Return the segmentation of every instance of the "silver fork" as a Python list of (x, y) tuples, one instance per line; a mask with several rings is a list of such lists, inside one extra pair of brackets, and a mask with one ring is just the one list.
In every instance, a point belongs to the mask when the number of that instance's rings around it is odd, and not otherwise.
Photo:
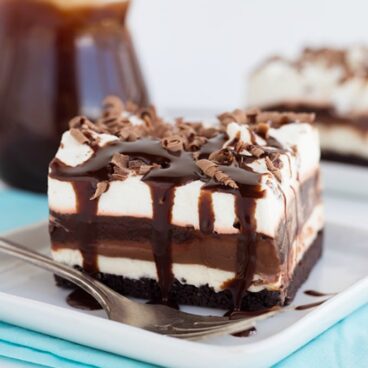
[(54, 273), (63, 278), (68, 280), (84, 290), (92, 296), (102, 307), (105, 311), (109, 319), (115, 321), (123, 323), (161, 334), (181, 338), (193, 340), (211, 336), (216, 336), (230, 334), (240, 332), (253, 327), (255, 322), (269, 317), (276, 313), (276, 311), (271, 311), (253, 318), (231, 320), (227, 317), (207, 316), (200, 316), (179, 311), (163, 305), (148, 305), (135, 302), (117, 293), (108, 287), (94, 279), (90, 276), (66, 265), (57, 262), (50, 258), (4, 238), (0, 238), (0, 251), (23, 260), (36, 266)]

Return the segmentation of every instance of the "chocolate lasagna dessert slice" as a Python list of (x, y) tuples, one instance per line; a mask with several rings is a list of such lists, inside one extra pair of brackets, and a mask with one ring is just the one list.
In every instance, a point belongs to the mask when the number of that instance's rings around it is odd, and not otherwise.
[(230, 309), (255, 310), (289, 303), (321, 255), (323, 220), (319, 171), (320, 151), (317, 131), (311, 114), (300, 114), (237, 110), (219, 116), (218, 125), (209, 127), (201, 122), (188, 122), (182, 119), (168, 123), (157, 117), (154, 109), (138, 109), (132, 105), (125, 106), (115, 98), (105, 100), (105, 113), (95, 124), (82, 117), (73, 119), (50, 166), (49, 179), (50, 230), (53, 256), (57, 261), (83, 269), (122, 294), (167, 303), (189, 304)]
[(316, 112), (316, 120), (320, 133), (322, 153), (322, 158), (354, 164), (368, 165), (368, 48), (356, 47), (344, 50), (334, 49), (305, 49), (295, 61), (279, 57), (270, 58), (252, 74), (249, 81), (249, 105), (253, 105), (268, 109), (276, 109), (280, 111)]

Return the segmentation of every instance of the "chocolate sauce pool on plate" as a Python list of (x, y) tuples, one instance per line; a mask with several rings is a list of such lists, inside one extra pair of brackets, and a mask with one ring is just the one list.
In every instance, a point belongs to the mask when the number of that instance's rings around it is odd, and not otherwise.
[(303, 294), (309, 295), (307, 296), (320, 297), (327, 296), (336, 295), (336, 293), (327, 293), (314, 290), (307, 290), (303, 292), (305, 293)]
[(298, 311), (310, 309), (318, 306), (322, 304), (328, 300), (329, 299), (327, 299), (317, 302), (303, 305), (297, 306), (296, 305), (295, 310), (299, 310)]

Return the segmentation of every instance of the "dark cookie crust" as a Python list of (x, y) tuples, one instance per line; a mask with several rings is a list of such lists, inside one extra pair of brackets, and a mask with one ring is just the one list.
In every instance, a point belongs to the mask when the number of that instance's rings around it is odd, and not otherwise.
[[(241, 304), (241, 309), (254, 311), (279, 305), (287, 305), (293, 300), (298, 289), (305, 282), (314, 266), (322, 254), (323, 232), (321, 231), (302, 259), (297, 266), (292, 279), (286, 290), (285, 298), (280, 292), (263, 290), (257, 293), (249, 292), (243, 297)], [(226, 290), (219, 292), (215, 292), (212, 288), (207, 285), (202, 286), (198, 288), (192, 285), (183, 284), (176, 279), (169, 293), (170, 298), (178, 304), (194, 305), (199, 306), (232, 310), (233, 306), (233, 299), (230, 291)], [(118, 292), (124, 295), (151, 300), (157, 300), (159, 296), (159, 287), (157, 282), (151, 279), (144, 278), (137, 280), (128, 279), (123, 277), (109, 274), (98, 273), (93, 276)], [(57, 285), (63, 287), (74, 287), (71, 283), (55, 275)]]

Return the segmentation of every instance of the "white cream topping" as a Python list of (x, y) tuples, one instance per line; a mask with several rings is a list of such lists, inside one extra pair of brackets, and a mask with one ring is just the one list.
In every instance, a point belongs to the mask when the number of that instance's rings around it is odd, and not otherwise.
[[(224, 147), (228, 147), (235, 138), (239, 135), (240, 140), (247, 144), (251, 144), (252, 142), (252, 135), (250, 130), (248, 126), (244, 125), (240, 125), (235, 122), (233, 122), (227, 125), (227, 133), (229, 137), (228, 141), (224, 144)], [(260, 145), (264, 145), (267, 143), (262, 138), (257, 135), (255, 136), (256, 142), (256, 144)]]
[[(69, 130), (63, 133), (60, 146), (55, 156), (59, 160), (68, 166), (75, 167), (82, 164), (92, 157), (94, 152), (92, 148), (87, 144), (82, 144), (75, 139)], [(97, 143), (100, 148), (111, 142), (118, 140), (116, 136), (108, 134), (98, 134), (94, 132), (91, 132), (92, 137), (97, 139)]]
[(280, 104), (301, 104), (332, 107), (340, 115), (360, 115), (368, 114), (368, 83), (364, 74), (367, 69), (368, 49), (363, 47), (354, 47), (347, 50), (346, 59), (347, 65), (353, 74), (343, 82), (344, 68), (338, 65), (329, 65), (327, 60), (323, 60), (321, 56), (312, 61), (306, 60), (296, 65), (285, 59), (271, 60), (252, 74), (249, 80), (248, 93), (248, 105), (264, 107)]
[[(174, 277), (184, 283), (196, 286), (208, 285), (218, 291), (222, 290), (222, 285), (235, 277), (235, 272), (226, 271), (195, 264), (181, 264), (173, 263), (173, 270)], [(109, 257), (97, 255), (98, 268), (100, 272), (123, 276), (132, 279), (148, 278), (158, 280), (156, 268), (154, 262), (117, 257)], [(316, 238), (318, 232), (322, 229), (324, 221), (323, 216), (323, 209), (322, 205), (317, 205), (314, 210), (307, 222), (306, 222), (300, 235), (295, 241), (292, 246), (292, 255), (289, 270), (291, 275), (297, 263), (302, 259), (303, 255)], [(71, 265), (83, 266), (83, 257), (80, 251), (67, 248), (52, 251), (53, 258), (59, 262)], [(259, 285), (251, 285), (250, 291), (256, 292), (266, 288), (270, 290), (278, 290), (282, 284), (282, 272), (280, 274), (277, 282), (271, 283), (264, 282)], [(262, 275), (255, 275), (253, 280), (258, 282), (262, 279)]]
[(141, 180), (142, 176), (129, 176), (125, 181), (112, 181), (107, 191), (100, 196), (98, 204), (98, 215), (119, 216), (128, 216), (152, 218), (152, 203), (150, 189), (148, 185)]
[[(281, 184), (268, 170), (264, 159), (259, 159), (250, 164), (251, 168), (262, 175), (261, 187), (265, 192), (264, 197), (257, 199), (255, 212), (257, 231), (273, 238), (284, 214), (284, 209), (294, 197), (293, 187), (297, 192), (300, 183), (297, 178), (302, 181), (315, 174), (319, 166), (319, 149), (318, 134), (316, 128), (309, 124), (303, 123), (286, 124), (277, 129), (270, 129), (269, 133), (291, 151), (291, 146), (295, 146), (298, 152), (297, 159), (288, 151), (280, 157), (284, 165), (280, 171), (282, 179)], [(112, 181), (107, 191), (99, 197), (97, 215), (114, 216), (130, 216), (146, 218), (152, 218), (152, 199), (149, 186), (141, 180), (141, 176), (130, 175), (125, 181)], [(205, 184), (198, 180), (182, 186), (176, 187), (172, 212), (172, 223), (179, 226), (192, 226), (199, 230), (199, 215), (198, 210), (201, 187)], [(213, 208), (215, 217), (214, 231), (224, 234), (237, 233), (238, 229), (233, 226), (236, 221), (235, 200), (232, 194), (216, 192), (212, 194)], [(77, 209), (76, 199), (72, 185), (67, 181), (60, 181), (49, 177), (49, 208), (55, 212), (69, 214), (76, 213)], [(86, 145), (78, 143), (68, 132), (63, 135), (63, 143), (56, 156), (60, 160), (70, 166), (80, 165)], [(232, 122), (228, 128), (229, 142), (235, 138), (239, 132), (246, 142), (251, 142), (250, 134), (246, 127)], [(104, 134), (98, 143), (102, 146), (117, 138)], [(265, 144), (262, 138), (258, 138), (259, 145)]]
[[(288, 124), (276, 129), (270, 129), (269, 134), (287, 147), (295, 146), (298, 152), (297, 158), (298, 162), (296, 165), (298, 169), (299, 179), (303, 180), (310, 175), (318, 167), (320, 159), (319, 136), (318, 131), (312, 124)], [(287, 167), (286, 163), (283, 167)]]
[(81, 144), (71, 135), (70, 131), (66, 131), (62, 136), (61, 143), (55, 157), (66, 165), (74, 167), (79, 165), (91, 158), (93, 154), (92, 148), (87, 144)]

